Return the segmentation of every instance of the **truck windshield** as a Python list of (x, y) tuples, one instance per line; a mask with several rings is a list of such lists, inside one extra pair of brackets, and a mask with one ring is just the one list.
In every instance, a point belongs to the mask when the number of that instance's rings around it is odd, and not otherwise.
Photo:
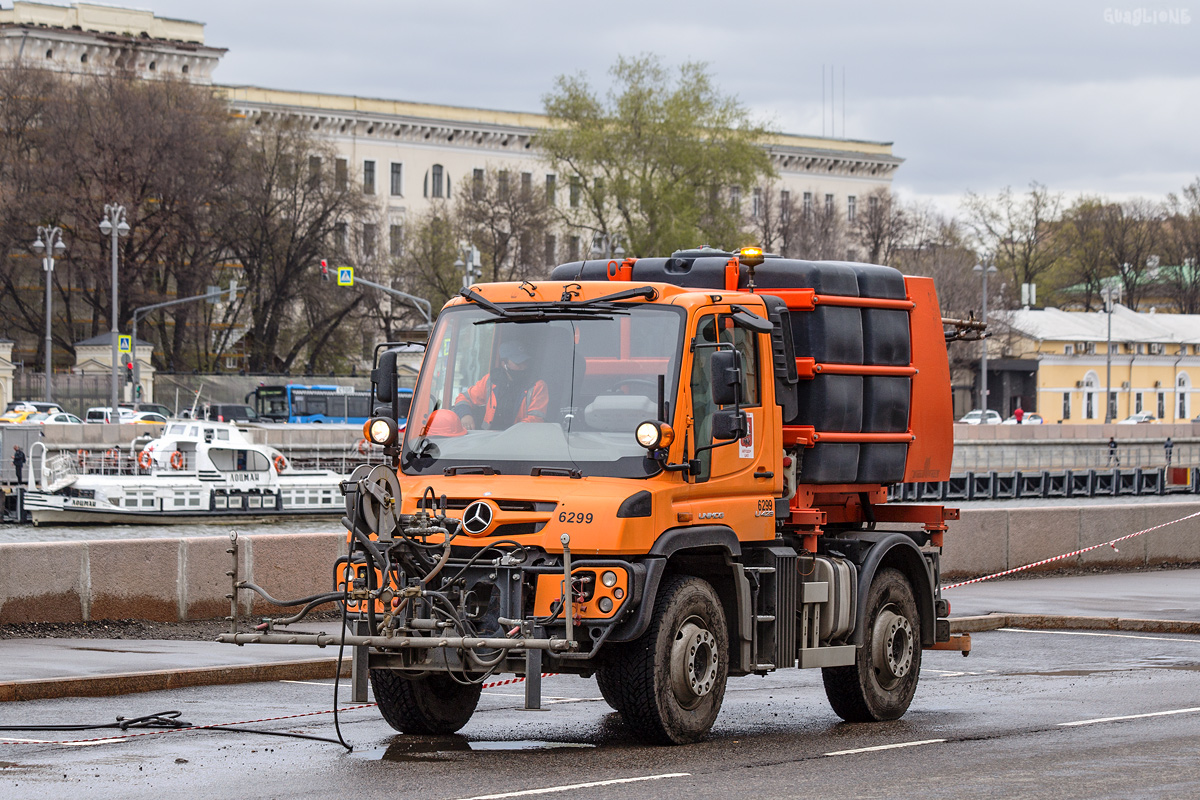
[(407, 474), (440, 474), (444, 469), (488, 466), (502, 474), (530, 474), (535, 470), (560, 470), (612, 477), (644, 477), (661, 469), (633, 437), (638, 422), (658, 418), (659, 380), (662, 376), (668, 414), (673, 409), (685, 316), (681, 308), (624, 303), (611, 312), (561, 318), (508, 320), (474, 304), (450, 308), (439, 317), (415, 391), (405, 436), (402, 469)]

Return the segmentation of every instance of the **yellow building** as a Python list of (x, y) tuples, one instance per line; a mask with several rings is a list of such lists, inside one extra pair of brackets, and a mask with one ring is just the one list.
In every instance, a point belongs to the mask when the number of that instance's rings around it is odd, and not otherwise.
[(988, 317), (994, 336), (988, 340), (989, 406), (1008, 416), (1019, 402), (1026, 412), (1037, 411), (1047, 423), (1095, 423), (1105, 421), (1104, 393), (1109, 390), (1110, 418), (1118, 421), (1144, 411), (1167, 423), (1190, 421), (1200, 413), (1195, 393), (1200, 390), (1200, 315), (1138, 313), (1116, 303), (1110, 319), (1105, 312), (1068, 312), (1057, 309), (1002, 311)]

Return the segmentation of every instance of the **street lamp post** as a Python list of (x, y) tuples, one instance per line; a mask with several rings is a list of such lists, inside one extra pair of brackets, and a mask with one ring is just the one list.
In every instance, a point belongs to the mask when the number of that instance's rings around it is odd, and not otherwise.
[(36, 254), (44, 254), (43, 269), (46, 273), (45, 330), (45, 401), (52, 402), (52, 337), (51, 326), (52, 280), (55, 263), (55, 256), (60, 256), (65, 250), (61, 228), (57, 226), (38, 226), (38, 237), (31, 247)]
[(454, 262), (455, 269), (463, 272), (463, 288), (467, 289), (473, 284), (476, 278), (481, 277), (481, 258), (480, 251), (475, 246), (463, 246), (461, 256)]
[(1111, 380), (1112, 330), (1112, 317), (1114, 296), (1119, 296), (1119, 292), (1113, 286), (1109, 285), (1102, 288), (1101, 293), (1107, 316), (1106, 370), (1105, 424), (1113, 421), (1112, 406)]
[(130, 228), (125, 220), (126, 210), (124, 206), (114, 203), (105, 205), (103, 218), (99, 224), (101, 234), (111, 236), (111, 272), (112, 284), (111, 349), (112, 369), (110, 421), (119, 422), (118, 401), (119, 372), (118, 367), (119, 356), (118, 349), (119, 326), (118, 321), (118, 237), (128, 235)]
[[(983, 414), (982, 422), (986, 416), (988, 391), (987, 386), (987, 338), (981, 338), (981, 357), (979, 391), (979, 406)], [(994, 274), (998, 272), (994, 264), (990, 263), (985, 267), (981, 264), (976, 264), (973, 268), (974, 273), (981, 275), (982, 281), (981, 320), (986, 326), (987, 320), (987, 299), (988, 295), (987, 286), (989, 274)]]

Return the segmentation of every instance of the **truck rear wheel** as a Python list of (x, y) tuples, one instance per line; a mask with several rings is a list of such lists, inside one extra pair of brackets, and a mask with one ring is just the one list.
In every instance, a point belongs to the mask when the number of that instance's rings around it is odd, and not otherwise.
[(912, 588), (906, 577), (896, 569), (884, 568), (875, 575), (867, 596), (863, 646), (857, 649), (855, 665), (825, 668), (822, 672), (826, 694), (835, 713), (848, 722), (878, 721), (898, 719), (907, 711), (916, 690), (921, 662), (920, 621)]
[(481, 693), (481, 684), (464, 685), (448, 675), (439, 673), (410, 679), (393, 670), (375, 669), (369, 671), (375, 700), (385, 721), (398, 732), (409, 734), (444, 735), (454, 733), (467, 724), (476, 709)]
[(710, 583), (695, 577), (677, 576), (666, 581), (659, 591), (649, 628), (641, 637), (624, 648), (624, 658), (615, 659), (605, 667), (604, 683), (613, 696), (613, 705), (638, 738), (651, 744), (680, 744), (698, 741), (709, 732), (720, 711), (728, 673), (728, 635), (725, 618), (719, 598)]

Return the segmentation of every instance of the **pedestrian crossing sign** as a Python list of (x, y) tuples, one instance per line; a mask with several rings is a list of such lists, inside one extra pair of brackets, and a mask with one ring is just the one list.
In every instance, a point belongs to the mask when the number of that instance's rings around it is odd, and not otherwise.
[(127, 335), (118, 335), (118, 350), (122, 353), (131, 353), (132, 349), (132, 337)]
[(338, 267), (338, 273), (337, 284), (340, 286), (353, 286), (354, 282), (353, 267)]

